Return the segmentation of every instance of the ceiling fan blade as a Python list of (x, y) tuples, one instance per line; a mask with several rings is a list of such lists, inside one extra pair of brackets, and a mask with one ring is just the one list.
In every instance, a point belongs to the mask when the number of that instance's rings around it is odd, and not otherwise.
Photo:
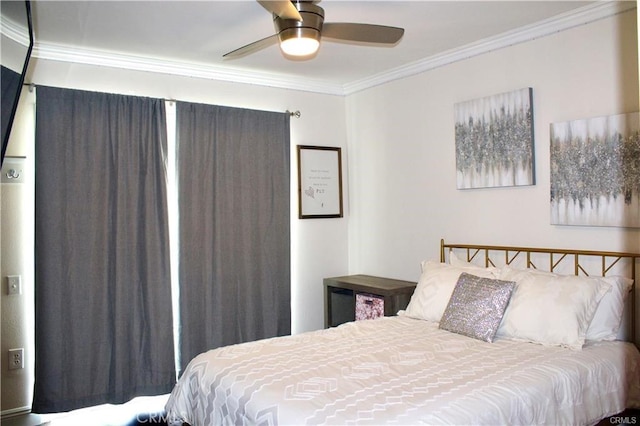
[(371, 43), (394, 44), (398, 42), (402, 37), (404, 33), (404, 29), (396, 27), (369, 24), (353, 23), (324, 23), (322, 29), (322, 37), (348, 41)]
[(289, 19), (297, 21), (301, 21), (303, 20), (299, 12), (290, 0), (258, 0), (258, 4), (259, 3), (268, 11), (284, 19)]
[(277, 43), (278, 38), (276, 34), (270, 36), (246, 45), (227, 53), (223, 55), (223, 58), (230, 59), (238, 58), (258, 51)]

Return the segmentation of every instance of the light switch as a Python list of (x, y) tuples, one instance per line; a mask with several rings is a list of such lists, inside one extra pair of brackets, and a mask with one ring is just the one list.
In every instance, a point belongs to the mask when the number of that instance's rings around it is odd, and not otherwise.
[(19, 275), (16, 275), (12, 276), (8, 276), (7, 279), (7, 291), (8, 295), (17, 295), (22, 294), (21, 280), (21, 276)]

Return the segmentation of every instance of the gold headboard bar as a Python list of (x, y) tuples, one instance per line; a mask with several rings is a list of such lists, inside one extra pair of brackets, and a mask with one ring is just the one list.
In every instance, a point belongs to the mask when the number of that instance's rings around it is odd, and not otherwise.
[(616, 265), (621, 259), (621, 257), (617, 257), (607, 268), (606, 263), (606, 257), (603, 257), (602, 260), (602, 267), (603, 275), (610, 271), (612, 267)]
[(567, 249), (540, 248), (530, 247), (506, 246), (480, 245), (466, 244), (458, 244), (446, 243), (442, 238), (441, 243), (441, 253), (444, 254), (446, 248), (450, 248), (488, 251), (514, 251), (536, 253), (573, 254), (592, 256), (599, 256), (629, 258), (640, 258), (640, 253), (606, 251)]
[(475, 250), (472, 255), (471, 253), (471, 249), (467, 249), (466, 252), (467, 261), (469, 262), (473, 261), (476, 256), (480, 251), (479, 249)]
[[(555, 263), (553, 260), (553, 254), (555, 253), (551, 253), (550, 256), (550, 270), (552, 273), (559, 263), (566, 258), (567, 254), (565, 252)], [(577, 268), (577, 258), (575, 260), (575, 268)], [(577, 273), (577, 269), (576, 270), (576, 275)]]
[(509, 255), (509, 250), (506, 250), (505, 253), (505, 262), (508, 266), (509, 265), (518, 257), (518, 255), (522, 252), (518, 251), (510, 258)]
[[(575, 275), (583, 274), (587, 276), (590, 275), (581, 263), (581, 258), (601, 259), (601, 276), (606, 276), (618, 262), (624, 259), (629, 259), (630, 269), (629, 277), (635, 280), (630, 294), (631, 302), (631, 336), (636, 340), (636, 345), (640, 346), (640, 337), (636, 335), (636, 326), (638, 321), (636, 317), (637, 311), (636, 305), (637, 301), (635, 281), (637, 280), (636, 266), (640, 258), (640, 253), (570, 249), (559, 249), (530, 247), (464, 244), (445, 243), (444, 239), (441, 239), (441, 248), (440, 252), (441, 262), (446, 262), (446, 250), (458, 249), (467, 251), (467, 261), (472, 261), (479, 253), (484, 252), (484, 266), (496, 266), (491, 259), (491, 252), (505, 252), (505, 265), (510, 265), (523, 253), (526, 257), (526, 267), (538, 269), (532, 259), (532, 254), (549, 254), (549, 272), (553, 272), (567, 256), (573, 256), (573, 267)], [(560, 255), (559, 259), (553, 256)]]

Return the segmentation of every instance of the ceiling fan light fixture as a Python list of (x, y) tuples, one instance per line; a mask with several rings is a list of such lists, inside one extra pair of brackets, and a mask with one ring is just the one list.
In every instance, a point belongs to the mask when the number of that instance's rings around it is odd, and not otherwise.
[(312, 55), (316, 53), (320, 44), (320, 32), (312, 28), (290, 28), (279, 33), (280, 47), (284, 54), (291, 56), (303, 57)]
[(223, 55), (226, 58), (237, 58), (279, 42), (282, 54), (289, 60), (305, 60), (312, 59), (316, 54), (320, 46), (321, 33), (331, 41), (343, 41), (349, 43), (360, 43), (390, 45), (398, 44), (404, 33), (403, 28), (361, 23), (324, 23), (324, 9), (316, 4), (319, 0), (257, 0), (263, 7), (272, 13), (275, 30), (275, 34), (249, 44)]

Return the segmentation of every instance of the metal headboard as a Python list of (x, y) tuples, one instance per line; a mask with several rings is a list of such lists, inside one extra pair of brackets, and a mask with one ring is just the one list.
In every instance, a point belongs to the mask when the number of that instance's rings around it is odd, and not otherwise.
[[(538, 248), (530, 247), (480, 245), (468, 244), (458, 244), (446, 243), (443, 238), (441, 242), (440, 257), (441, 263), (446, 261), (448, 251), (455, 250), (466, 253), (466, 261), (481, 264), (487, 267), (492, 266), (496, 267), (513, 264), (516, 260), (520, 262), (524, 261), (524, 267), (554, 272), (558, 269), (560, 265), (566, 266), (567, 262), (572, 261), (573, 274), (586, 276), (590, 275), (585, 267), (585, 262), (597, 260), (600, 265), (600, 276), (606, 276), (620, 262), (624, 260), (628, 262), (625, 275), (634, 280), (630, 296), (631, 301), (630, 306), (631, 313), (630, 328), (630, 335), (637, 345), (640, 345), (640, 338), (636, 335), (637, 323), (637, 311), (636, 306), (638, 302), (636, 298), (637, 265), (640, 260), (640, 253), (565, 249)], [(498, 257), (503, 257), (499, 261)]]

